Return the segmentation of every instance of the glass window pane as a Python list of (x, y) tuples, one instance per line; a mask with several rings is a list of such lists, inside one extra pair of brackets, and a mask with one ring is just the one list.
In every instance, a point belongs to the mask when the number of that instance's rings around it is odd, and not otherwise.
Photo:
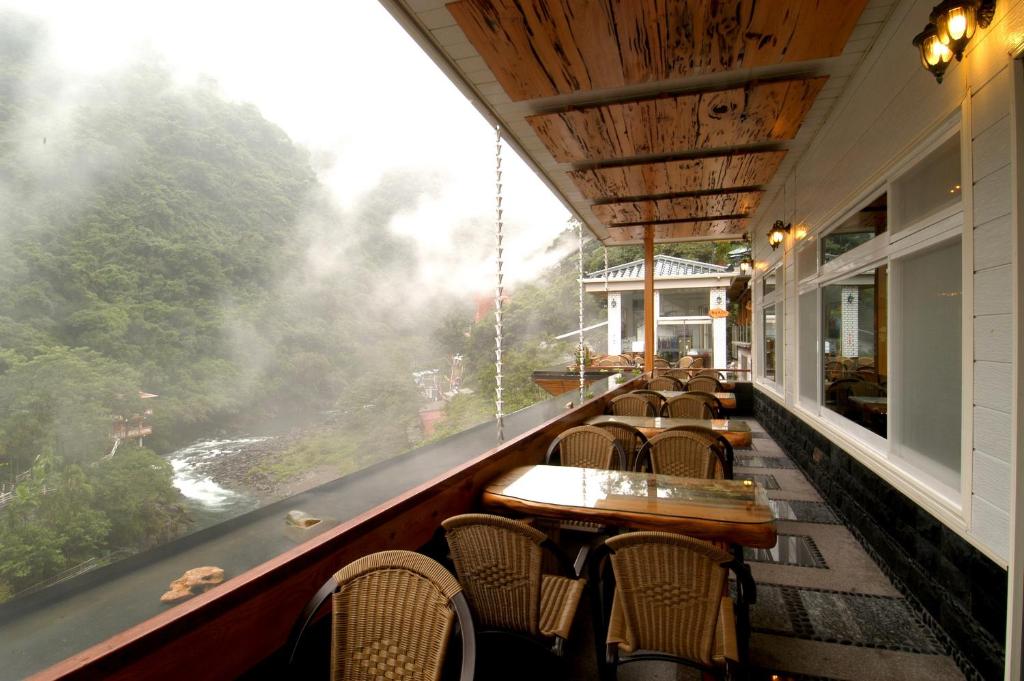
[(811, 291), (800, 296), (799, 303), (799, 376), (800, 396), (817, 403), (817, 345), (818, 341), (817, 306), (817, 291)]
[(659, 323), (657, 327), (657, 354), (672, 362), (678, 361), (681, 356), (689, 355), (694, 356), (706, 355), (705, 366), (711, 366), (708, 362), (713, 353), (712, 326), (710, 322), (702, 323), (675, 323), (669, 324)]
[(887, 267), (883, 266), (863, 272), (822, 288), (821, 293), (824, 387), (823, 402), (825, 407), (857, 423), (883, 437), (887, 437)]
[(815, 274), (817, 269), (817, 244), (814, 237), (809, 237), (808, 241), (804, 243), (798, 251), (797, 256), (797, 267), (798, 279), (802, 280)]
[(777, 320), (776, 309), (781, 310), (781, 305), (770, 305), (763, 308), (763, 373), (764, 377), (773, 381), (777, 380), (777, 371), (778, 353), (782, 350), (779, 326), (781, 319)]
[(899, 294), (896, 302), (900, 311), (901, 331), (898, 343), (901, 394), (908, 398), (899, 401), (899, 453), (956, 490), (960, 485), (961, 443), (961, 316), (962, 299), (961, 243), (957, 241), (899, 261)]
[(835, 229), (822, 237), (821, 260), (822, 264), (827, 263), (862, 244), (887, 231), (887, 195), (884, 193), (846, 220)]
[(776, 288), (776, 280), (778, 269), (775, 269), (764, 276), (762, 280), (762, 295), (766, 295), (772, 293)]
[(957, 135), (941, 145), (895, 183), (894, 194), (898, 200), (894, 205), (898, 207), (898, 214), (894, 216), (894, 231), (899, 231), (940, 209), (959, 202), (961, 197), (960, 178), (960, 139)]
[(700, 289), (660, 291), (660, 317), (699, 316), (707, 316), (709, 309), (709, 289), (704, 288)]

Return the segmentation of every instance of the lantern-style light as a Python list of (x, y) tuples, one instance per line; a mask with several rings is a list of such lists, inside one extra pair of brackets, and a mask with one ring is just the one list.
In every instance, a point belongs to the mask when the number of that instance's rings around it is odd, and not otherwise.
[(935, 23), (929, 23), (922, 32), (915, 36), (913, 43), (919, 50), (922, 63), (925, 69), (932, 73), (940, 84), (944, 74), (953, 56), (952, 50), (939, 39)]
[(776, 220), (772, 226), (768, 233), (768, 241), (773, 250), (777, 249), (778, 246), (784, 242), (785, 234), (789, 232), (792, 225), (784, 223), (780, 220)]

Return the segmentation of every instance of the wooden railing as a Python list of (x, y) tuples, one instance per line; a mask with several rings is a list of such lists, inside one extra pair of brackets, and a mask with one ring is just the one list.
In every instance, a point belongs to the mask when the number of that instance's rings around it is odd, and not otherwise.
[(474, 509), (484, 486), (496, 476), (517, 466), (541, 463), (552, 439), (560, 432), (603, 412), (611, 399), (635, 387), (633, 380), (617, 389), (590, 400), (429, 481), (394, 498), (229, 581), (170, 610), (122, 632), (35, 675), (32, 679), (106, 679), (110, 681), (179, 678), (194, 680), (235, 678), (251, 669), (284, 645), (291, 627), (308, 598), (340, 567), (368, 553), (393, 548), (418, 549), (431, 539), (444, 518)]

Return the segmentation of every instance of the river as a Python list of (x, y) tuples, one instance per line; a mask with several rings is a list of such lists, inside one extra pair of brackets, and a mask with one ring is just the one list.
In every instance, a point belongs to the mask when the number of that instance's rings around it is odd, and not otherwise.
[(234, 439), (203, 439), (170, 453), (167, 457), (174, 470), (173, 484), (186, 499), (186, 507), (195, 522), (194, 529), (197, 530), (245, 513), (258, 507), (261, 501), (249, 492), (222, 486), (210, 476), (209, 470), (218, 460), (236, 456), (272, 439), (268, 437), (250, 437)]

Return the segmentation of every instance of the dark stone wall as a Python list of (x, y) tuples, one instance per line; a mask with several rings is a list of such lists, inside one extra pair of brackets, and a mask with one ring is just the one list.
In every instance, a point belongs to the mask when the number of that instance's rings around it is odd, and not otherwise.
[(869, 469), (771, 398), (754, 389), (754, 417), (798, 465), (871, 554), (878, 560), (898, 588), (921, 608), (947, 636), (959, 664), (968, 678), (1003, 679), (1007, 580), (1007, 572)]

